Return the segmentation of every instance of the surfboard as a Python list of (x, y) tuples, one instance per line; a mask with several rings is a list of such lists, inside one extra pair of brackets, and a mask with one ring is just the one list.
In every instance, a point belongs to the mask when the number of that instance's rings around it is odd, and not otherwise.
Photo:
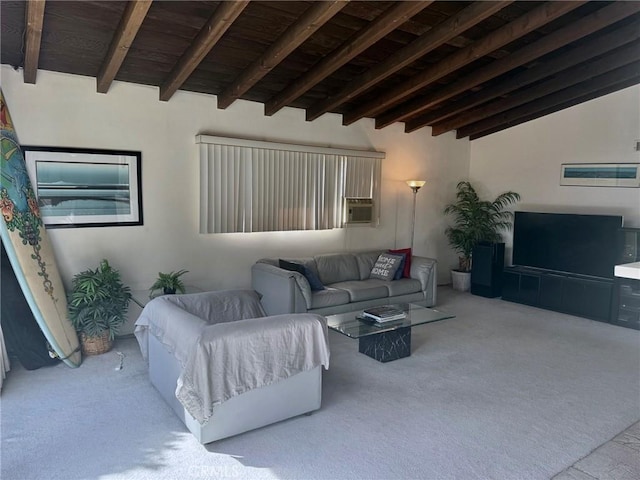
[(72, 367), (78, 367), (81, 362), (80, 348), (76, 331), (67, 316), (67, 302), (64, 288), (56, 262), (51, 244), (43, 223), (36, 198), (27, 171), (23, 153), (16, 134), (2, 91), (0, 90), (0, 211), (3, 219), (0, 223), (0, 235), (8, 257), (27, 302), (39, 326), (54, 352), (64, 363)]

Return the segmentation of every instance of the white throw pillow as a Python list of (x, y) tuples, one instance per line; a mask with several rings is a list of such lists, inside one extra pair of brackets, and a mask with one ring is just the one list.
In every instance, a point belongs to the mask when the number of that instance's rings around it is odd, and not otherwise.
[(383, 253), (378, 258), (370, 274), (370, 278), (379, 279), (389, 281), (393, 280), (394, 277), (401, 264), (403, 258), (402, 255), (396, 255), (387, 253)]

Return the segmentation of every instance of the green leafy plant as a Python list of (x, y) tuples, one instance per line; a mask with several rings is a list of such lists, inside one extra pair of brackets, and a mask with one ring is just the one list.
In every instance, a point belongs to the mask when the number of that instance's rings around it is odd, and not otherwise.
[(183, 282), (179, 277), (188, 272), (188, 270), (180, 270), (176, 272), (165, 273), (159, 272), (157, 279), (150, 289), (150, 297), (152, 297), (155, 291), (162, 289), (164, 294), (172, 294), (177, 292), (185, 293), (185, 288)]
[(69, 318), (77, 331), (89, 337), (98, 337), (105, 331), (109, 331), (109, 337), (112, 341), (118, 330), (126, 320), (126, 315), (131, 297), (130, 288), (122, 283), (119, 271), (111, 267), (106, 259), (103, 259), (95, 270), (89, 269), (75, 275), (72, 281), (72, 290), (69, 296), (68, 303)]
[(446, 206), (444, 210), (445, 214), (453, 216), (454, 220), (454, 225), (447, 228), (445, 232), (451, 246), (459, 253), (459, 271), (467, 272), (471, 270), (471, 258), (473, 247), (480, 242), (500, 242), (502, 238), (501, 230), (510, 230), (513, 220), (513, 213), (504, 209), (520, 200), (520, 194), (510, 191), (501, 194), (493, 201), (482, 201), (469, 181), (462, 181), (457, 184), (456, 202)]

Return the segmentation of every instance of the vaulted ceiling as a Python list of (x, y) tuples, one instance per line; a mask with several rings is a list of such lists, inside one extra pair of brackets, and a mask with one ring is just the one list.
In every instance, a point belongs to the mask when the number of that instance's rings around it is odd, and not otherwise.
[(502, 1), (498, 2), (388, 1), (100, 1), (0, 1), (2, 63), (24, 69), (24, 82), (36, 83), (39, 69), (96, 77), (96, 91), (107, 95), (113, 80), (159, 86), (159, 101), (169, 101), (178, 89), (216, 95), (211, 108), (228, 109), (238, 98), (264, 103), (264, 115), (276, 115), (285, 105), (304, 109), (309, 122), (328, 112), (341, 113), (345, 126), (364, 118), (374, 118), (377, 129), (402, 121), (407, 133), (428, 125), (435, 136), (455, 129), (458, 137), (478, 138), (640, 82), (640, 1)]

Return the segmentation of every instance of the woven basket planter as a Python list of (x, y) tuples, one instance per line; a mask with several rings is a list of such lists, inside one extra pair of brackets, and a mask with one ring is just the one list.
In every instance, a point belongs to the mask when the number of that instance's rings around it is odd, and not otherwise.
[(82, 352), (86, 355), (97, 355), (102, 354), (107, 352), (111, 349), (113, 344), (112, 340), (110, 340), (108, 331), (104, 331), (100, 336), (94, 337), (90, 337), (83, 333), (80, 334), (82, 347)]

